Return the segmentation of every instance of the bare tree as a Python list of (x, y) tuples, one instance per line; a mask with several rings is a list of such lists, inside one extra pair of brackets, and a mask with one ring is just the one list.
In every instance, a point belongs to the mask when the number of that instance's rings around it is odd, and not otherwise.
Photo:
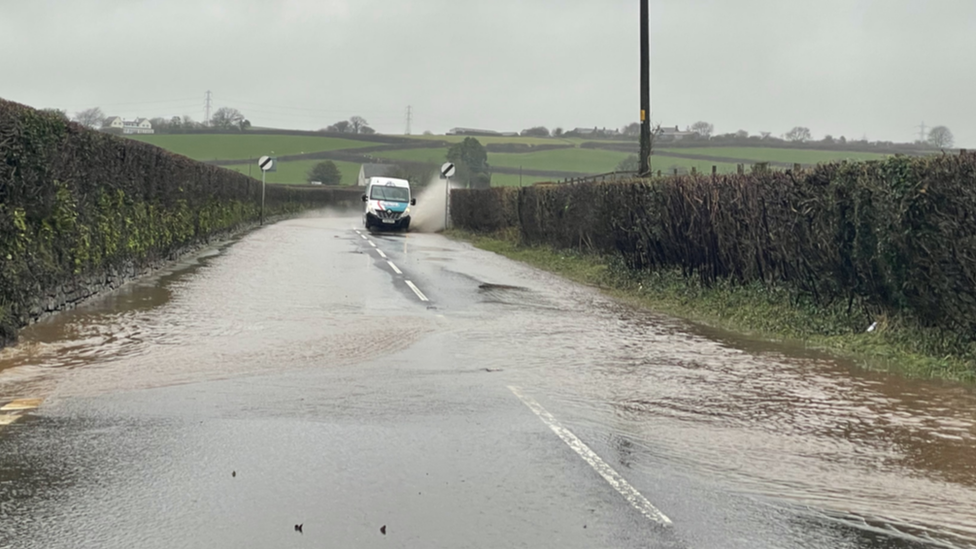
[(362, 133), (362, 129), (369, 126), (368, 122), (364, 118), (360, 116), (354, 116), (350, 118), (349, 123), (352, 129), (352, 133)]
[(710, 137), (714, 131), (714, 127), (713, 124), (703, 121), (698, 121), (691, 126), (691, 130), (698, 133), (701, 137)]
[(767, 139), (771, 137), (771, 132), (766, 131), (762, 131), (761, 133), (760, 131), (760, 135), (763, 140)]
[(236, 109), (227, 107), (221, 107), (213, 114), (210, 122), (211, 126), (220, 129), (241, 129), (242, 124), (245, 119), (244, 115)]
[(931, 129), (928, 136), (928, 142), (931, 146), (942, 149), (947, 149), (952, 147), (954, 143), (954, 138), (952, 133), (946, 126), (938, 126)]
[(97, 128), (101, 127), (106, 117), (103, 112), (99, 107), (86, 109), (75, 114), (74, 121), (84, 126), (91, 128)]
[(324, 132), (347, 133), (352, 133), (352, 129), (349, 121), (342, 120), (344, 121), (339, 121), (323, 129)]
[(798, 126), (786, 133), (785, 138), (790, 141), (797, 142), (802, 142), (809, 141), (812, 136), (811, 131), (807, 128)]

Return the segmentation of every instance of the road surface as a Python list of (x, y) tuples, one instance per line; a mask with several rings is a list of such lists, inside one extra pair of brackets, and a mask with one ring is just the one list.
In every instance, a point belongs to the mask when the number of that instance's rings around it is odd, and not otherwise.
[(22, 344), (0, 352), (0, 548), (306, 547), (855, 548), (972, 547), (976, 536), (976, 466), (973, 461), (976, 401), (970, 389), (869, 373), (812, 352), (744, 339), (619, 304), (596, 291), (434, 234), (371, 235), (353, 217), (306, 217), (262, 228), (104, 298), (24, 330)]

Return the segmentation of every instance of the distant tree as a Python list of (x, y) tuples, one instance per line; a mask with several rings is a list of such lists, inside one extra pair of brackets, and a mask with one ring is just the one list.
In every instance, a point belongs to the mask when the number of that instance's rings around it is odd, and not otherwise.
[(765, 140), (765, 139), (769, 139), (771, 136), (771, 132), (765, 131), (761, 132), (760, 131), (761, 138)]
[(86, 109), (75, 114), (74, 121), (84, 126), (91, 128), (100, 128), (106, 118), (102, 110), (98, 107)]
[(160, 117), (155, 117), (149, 120), (149, 121), (152, 126), (155, 133), (169, 133), (170, 127), (169, 121), (164, 118)]
[(841, 135), (838, 139), (838, 143), (842, 144), (842, 145), (847, 143), (847, 141), (846, 137), (842, 136)]
[(637, 154), (631, 155), (625, 158), (619, 162), (615, 169), (616, 172), (637, 172), (639, 169), (639, 159)]
[(325, 128), (325, 132), (344, 133), (353, 133), (351, 125), (349, 121), (342, 120), (344, 121), (339, 121)]
[(931, 129), (928, 136), (928, 142), (931, 146), (942, 149), (952, 148), (954, 142), (954, 138), (952, 133), (946, 126), (938, 126)]
[(629, 124), (622, 128), (621, 133), (626, 136), (631, 137), (636, 137), (640, 136), (641, 128), (641, 124), (637, 122), (632, 122), (634, 123)]
[(210, 125), (215, 128), (223, 130), (228, 130), (232, 129), (237, 130), (241, 130), (241, 125), (245, 119), (244, 115), (236, 109), (228, 107), (221, 107), (213, 114), (210, 121)]
[(201, 126), (196, 122), (188, 115), (183, 115), (181, 122), (181, 126), (184, 131), (189, 130), (195, 129)]
[(467, 137), (462, 141), (455, 144), (449, 149), (446, 156), (447, 160), (456, 164), (457, 168), (457, 179), (472, 188), (485, 188), (490, 186), (490, 168), (487, 161), (487, 152), (483, 145), (476, 139), (472, 137)]
[(350, 118), (349, 122), (352, 130), (351, 133), (364, 133), (363, 129), (369, 127), (368, 123), (363, 117), (359, 116), (354, 116)]
[(785, 138), (790, 141), (797, 142), (803, 142), (811, 140), (812, 135), (809, 129), (805, 127), (800, 127), (798, 126), (786, 133)]
[(697, 132), (701, 137), (710, 137), (714, 131), (714, 127), (713, 124), (703, 121), (698, 121), (691, 126), (691, 131)]
[(538, 126), (522, 130), (520, 133), (521, 136), (532, 137), (550, 137), (550, 131), (546, 127), (542, 126)]
[(242, 132), (252, 127), (252, 125), (250, 121), (246, 119), (243, 119), (239, 124), (239, 128)]
[(821, 141), (822, 143), (827, 144), (835, 144), (835, 139), (830, 135), (828, 134), (824, 136), (824, 137)]
[(434, 135), (432, 134), (434, 133), (429, 130), (425, 130), (423, 133), (424, 136), (429, 136)]
[(359, 133), (365, 135), (372, 135), (378, 133), (374, 129), (368, 126), (364, 126), (360, 128)]
[(341, 184), (341, 173), (336, 165), (333, 161), (323, 161), (315, 165), (307, 174), (307, 182), (318, 181), (325, 185), (337, 185)]
[(735, 137), (739, 139), (746, 139), (749, 137), (749, 133), (745, 130), (740, 130), (736, 132)]
[(66, 111), (62, 109), (52, 108), (46, 108), (41, 111), (45, 113), (56, 116), (61, 119), (65, 121), (69, 121), (70, 120)]
[(559, 127), (557, 127), (553, 129), (551, 133), (553, 137), (559, 137), (563, 136), (564, 132), (563, 128)]

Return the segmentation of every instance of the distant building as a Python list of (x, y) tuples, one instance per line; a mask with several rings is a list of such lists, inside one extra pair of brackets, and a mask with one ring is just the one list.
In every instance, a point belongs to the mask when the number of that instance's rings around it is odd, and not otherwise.
[(620, 135), (620, 131), (614, 128), (612, 129), (603, 128), (601, 129), (596, 127), (588, 128), (578, 127), (564, 133), (564, 135), (580, 137), (615, 137)]
[(385, 177), (397, 166), (388, 164), (367, 163), (361, 165), (361, 167), (358, 178), (358, 185), (362, 187), (367, 186), (369, 178), (374, 177)]
[(688, 137), (700, 135), (698, 133), (690, 130), (681, 131), (678, 126), (672, 127), (662, 127), (657, 135), (661, 140), (670, 141), (677, 141)]
[(467, 128), (453, 128), (447, 132), (447, 135), (481, 136), (504, 136), (501, 132), (490, 130)]
[(135, 120), (128, 121), (116, 116), (112, 116), (105, 119), (103, 123), (103, 129), (121, 130), (122, 134), (153, 134), (154, 130), (149, 120), (145, 118), (139, 118)]

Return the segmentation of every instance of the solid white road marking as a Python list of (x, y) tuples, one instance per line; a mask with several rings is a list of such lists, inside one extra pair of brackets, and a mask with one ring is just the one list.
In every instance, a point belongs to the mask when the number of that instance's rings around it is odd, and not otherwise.
[(404, 282), (411, 288), (421, 301), (425, 302), (430, 301), (413, 282), (408, 280)]
[(391, 261), (387, 261), (387, 262), (396, 274), (403, 274), (401, 270), (393, 263)]
[(377, 248), (377, 252), (380, 256), (381, 257), (385, 259), (387, 258), (387, 256), (382, 250), (378, 249)]
[(670, 526), (673, 522), (653, 505), (618, 473), (604, 461), (583, 442), (570, 431), (561, 425), (557, 419), (532, 398), (523, 394), (519, 388), (512, 386), (507, 387), (554, 432), (581, 457), (636, 509), (649, 519), (663, 526)]

